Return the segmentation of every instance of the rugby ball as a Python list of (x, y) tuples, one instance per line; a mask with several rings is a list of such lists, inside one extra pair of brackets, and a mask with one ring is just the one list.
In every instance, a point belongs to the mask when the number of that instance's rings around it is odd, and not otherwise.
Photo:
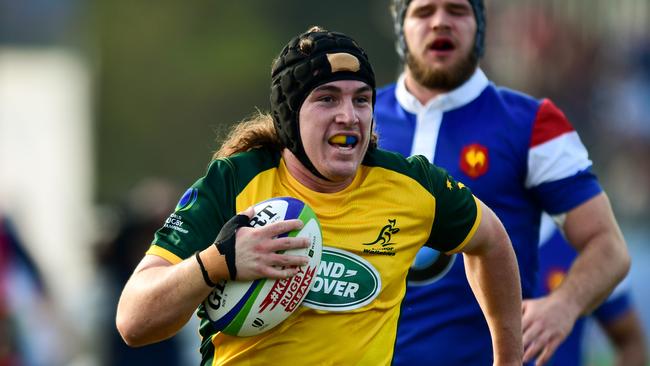
[(316, 276), (322, 253), (322, 234), (320, 224), (313, 210), (302, 201), (292, 197), (276, 197), (259, 203), (254, 206), (255, 214), (249, 223), (253, 227), (260, 227), (283, 220), (298, 219), (304, 223), (303, 228), (286, 233), (280, 236), (301, 237), (309, 237), (311, 243), (310, 247), (286, 251), (286, 253), (309, 256), (309, 263), (301, 268), (299, 273), (291, 278), (279, 280), (261, 279), (250, 281), (234, 281), (226, 280), (220, 281), (203, 303), (208, 317), (219, 331), (234, 336), (254, 336), (273, 328), (293, 313), (309, 292)]

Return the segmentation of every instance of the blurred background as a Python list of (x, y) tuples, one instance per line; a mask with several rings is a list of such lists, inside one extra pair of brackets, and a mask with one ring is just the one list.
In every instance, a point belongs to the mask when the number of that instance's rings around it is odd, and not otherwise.
[[(181, 334), (160, 345), (131, 351), (121, 344), (114, 326), (115, 305), (122, 285), (147, 248), (153, 234), (173, 208), (182, 191), (202, 175), (228, 126), (259, 110), (268, 110), (270, 64), (287, 40), (315, 24), (352, 35), (366, 49), (374, 65), (379, 86), (393, 81), (399, 71), (387, 0), (304, 0), (155, 2), (128, 0), (0, 0), (0, 273), (0, 365), (65, 365), (198, 364), (198, 336), (195, 324), (190, 324)], [(481, 65), (494, 82), (540, 97), (549, 97), (566, 112), (588, 148), (601, 182), (607, 190), (633, 256), (631, 283), (646, 329), (650, 329), (650, 288), (642, 283), (650, 277), (650, 4), (647, 0), (488, 0), (487, 50)], [(610, 347), (592, 326), (586, 348), (590, 365), (611, 365)]]

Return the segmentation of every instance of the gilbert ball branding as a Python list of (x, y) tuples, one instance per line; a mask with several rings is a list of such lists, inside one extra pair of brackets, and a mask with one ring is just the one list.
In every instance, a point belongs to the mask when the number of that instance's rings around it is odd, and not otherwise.
[(290, 316), (302, 302), (312, 288), (321, 259), (322, 251), (322, 233), (320, 224), (313, 210), (303, 202), (293, 197), (276, 197), (259, 203), (254, 206), (255, 214), (249, 223), (253, 227), (260, 227), (283, 220), (298, 219), (303, 222), (303, 229), (295, 230), (281, 236), (310, 238), (310, 247), (285, 251), (290, 254), (309, 256), (309, 263), (299, 269), (299, 273), (291, 278), (279, 280), (263, 279), (251, 281), (220, 281), (203, 303), (209, 318), (219, 330), (227, 334), (237, 336), (253, 336), (269, 330)]

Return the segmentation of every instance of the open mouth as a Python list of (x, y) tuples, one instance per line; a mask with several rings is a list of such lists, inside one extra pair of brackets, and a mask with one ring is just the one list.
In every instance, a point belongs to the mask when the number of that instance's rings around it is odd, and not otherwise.
[(336, 135), (331, 137), (328, 141), (330, 145), (336, 146), (344, 148), (354, 148), (358, 142), (358, 138), (354, 136), (346, 135)]
[(439, 51), (449, 51), (455, 49), (455, 47), (451, 40), (444, 38), (440, 38), (442, 39), (437, 39), (433, 42), (430, 44), (429, 48), (430, 50)]

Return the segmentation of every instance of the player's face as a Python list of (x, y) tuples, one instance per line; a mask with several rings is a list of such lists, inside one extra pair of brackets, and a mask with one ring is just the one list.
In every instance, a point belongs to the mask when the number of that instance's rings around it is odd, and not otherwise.
[(432, 89), (450, 90), (458, 86), (468, 79), (476, 68), (477, 62), (473, 50), (477, 27), (476, 20), (470, 3), (466, 0), (412, 0), (405, 15), (403, 30), (408, 50), (406, 57), (408, 72), (418, 83)]
[(324, 84), (312, 90), (302, 105), (299, 114), (300, 133), (305, 151), (308, 157), (319, 172), (333, 182), (351, 182), (367, 150), (371, 135), (372, 113), (372, 88), (363, 82), (354, 80), (342, 80)]

